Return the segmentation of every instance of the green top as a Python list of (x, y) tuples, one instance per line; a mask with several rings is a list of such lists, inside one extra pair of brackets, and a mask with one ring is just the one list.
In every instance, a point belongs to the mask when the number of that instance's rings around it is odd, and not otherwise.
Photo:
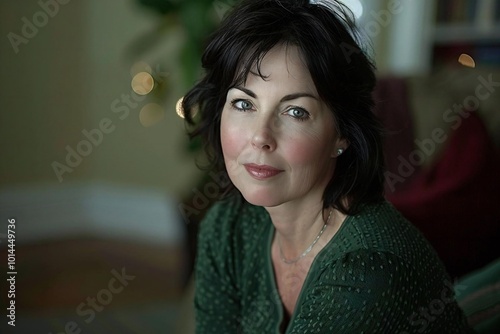
[[(304, 283), (286, 333), (399, 333), (470, 333), (466, 321), (453, 296), (453, 285), (444, 268), (434, 251), (420, 233), (387, 202), (375, 205), (365, 206), (360, 214), (348, 217), (335, 235), (314, 259)], [(275, 282), (270, 250), (275, 229), (266, 210), (239, 199), (228, 199), (213, 205), (200, 227), (195, 275), (196, 283), (195, 304), (197, 333), (253, 333), (257, 334), (280, 333), (280, 326), (284, 317), (284, 311)]]

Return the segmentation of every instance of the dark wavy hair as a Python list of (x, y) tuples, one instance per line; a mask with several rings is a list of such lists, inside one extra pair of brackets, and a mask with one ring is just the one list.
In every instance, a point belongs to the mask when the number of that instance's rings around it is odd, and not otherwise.
[[(258, 74), (264, 79), (260, 71), (260, 64), (266, 53), (279, 44), (293, 45), (299, 48), (320, 97), (332, 112), (339, 135), (349, 143), (348, 149), (338, 158), (334, 174), (326, 188), (323, 197), (325, 207), (333, 206), (345, 214), (355, 214), (361, 205), (381, 201), (383, 197), (383, 175), (384, 169), (380, 123), (372, 112), (374, 105), (372, 94), (376, 81), (373, 63), (362, 49), (358, 31), (355, 26), (352, 12), (336, 0), (320, 1), (311, 5), (309, 1), (275, 0), (244, 0), (231, 11), (210, 39), (202, 58), (205, 75), (184, 97), (182, 105), (187, 123), (194, 127), (190, 133), (190, 138), (201, 137), (211, 168), (226, 173), (220, 138), (220, 119), (228, 90), (245, 82), (252, 67), (257, 66)], [(229, 191), (235, 189), (231, 183)], [(193, 116), (196, 110), (200, 115)]]

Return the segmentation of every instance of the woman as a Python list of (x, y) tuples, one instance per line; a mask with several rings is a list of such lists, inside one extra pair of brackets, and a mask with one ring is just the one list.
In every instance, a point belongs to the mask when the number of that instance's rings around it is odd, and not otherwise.
[[(250, 0), (242, 3), (228, 15), (208, 45), (202, 59), (206, 75), (185, 97), (182, 104), (187, 121), (196, 127), (191, 136), (202, 136), (213, 168), (226, 172), (232, 183), (227, 196), (212, 207), (200, 227), (195, 277), (197, 333), (468, 333), (465, 319), (453, 298), (452, 286), (441, 263), (425, 240), (383, 197), (383, 161), (379, 126), (371, 111), (373, 104), (371, 94), (375, 84), (374, 67), (356, 41), (356, 31), (347, 10), (335, 1), (316, 3), (286, 0)], [(192, 113), (199, 109), (198, 121), (194, 122)]]

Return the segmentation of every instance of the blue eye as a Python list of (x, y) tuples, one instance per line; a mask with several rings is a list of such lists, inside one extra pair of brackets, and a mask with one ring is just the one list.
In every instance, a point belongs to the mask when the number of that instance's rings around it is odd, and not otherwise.
[(309, 117), (309, 113), (305, 110), (302, 108), (296, 107), (292, 107), (286, 111), (287, 114), (299, 120), (307, 120)]
[(231, 106), (236, 109), (240, 111), (247, 111), (251, 109), (252, 108), (252, 104), (249, 101), (245, 100), (237, 99), (232, 101), (231, 102)]

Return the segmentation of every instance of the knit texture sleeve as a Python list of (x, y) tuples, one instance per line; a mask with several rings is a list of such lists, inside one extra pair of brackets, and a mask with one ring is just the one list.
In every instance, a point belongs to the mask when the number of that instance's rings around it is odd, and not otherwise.
[(201, 224), (198, 237), (197, 256), (195, 267), (195, 297), (196, 333), (200, 334), (211, 333), (217, 334), (224, 333), (237, 333), (239, 325), (240, 303), (232, 254), (234, 250), (231, 241), (233, 233), (232, 224), (235, 219), (230, 206), (223, 202), (219, 202), (212, 207)]
[(292, 333), (341, 333), (345, 334), (382, 333), (396, 333), (400, 334), (419, 333), (470, 333), (453, 297), (453, 285), (442, 275), (429, 276), (420, 274), (424, 268), (416, 269), (395, 254), (364, 249), (346, 254), (334, 263), (318, 273), (317, 283), (302, 305), (294, 324)]

